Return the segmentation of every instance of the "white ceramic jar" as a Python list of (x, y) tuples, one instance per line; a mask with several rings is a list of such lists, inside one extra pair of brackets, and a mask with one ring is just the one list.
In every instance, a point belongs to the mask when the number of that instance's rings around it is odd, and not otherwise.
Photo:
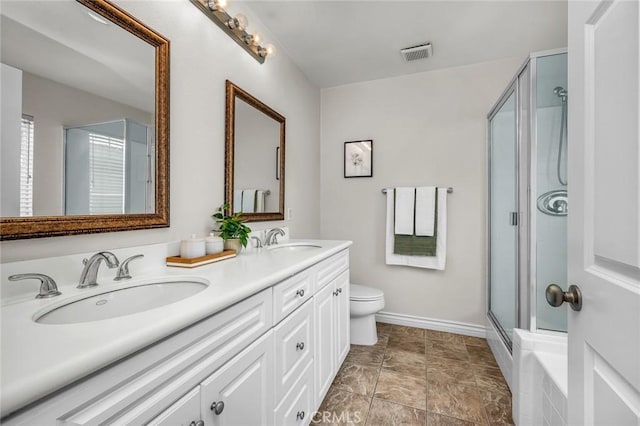
[(182, 240), (180, 247), (180, 257), (187, 259), (190, 259), (205, 256), (206, 252), (205, 240), (201, 238), (197, 238), (195, 234), (192, 234), (190, 239)]
[(224, 242), (222, 238), (217, 236), (216, 237), (214, 233), (210, 233), (208, 237), (205, 238), (206, 254), (214, 254), (222, 252), (223, 248)]

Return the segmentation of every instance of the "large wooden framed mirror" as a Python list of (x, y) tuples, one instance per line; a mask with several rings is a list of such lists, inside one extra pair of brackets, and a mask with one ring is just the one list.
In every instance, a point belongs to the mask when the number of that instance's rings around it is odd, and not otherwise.
[(2, 59), (2, 106), (0, 239), (5, 240), (164, 227), (169, 227), (169, 41), (128, 13), (106, 0), (65, 0), (35, 3), (18, 0), (5, 0), (2, 5), (0, 20)]
[(226, 80), (226, 115), (225, 130), (226, 138), (225, 161), (225, 202), (231, 206), (232, 212), (241, 212), (244, 219), (252, 221), (284, 220), (285, 202), (285, 117), (231, 82)]

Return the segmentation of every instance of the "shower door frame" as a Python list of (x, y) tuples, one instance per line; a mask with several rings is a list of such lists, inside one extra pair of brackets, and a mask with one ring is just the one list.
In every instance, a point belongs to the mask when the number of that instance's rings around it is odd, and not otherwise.
[[(520, 103), (519, 78), (525, 67), (526, 63), (518, 71), (487, 116), (487, 149), (488, 167), (486, 184), (488, 197), (487, 210), (488, 214), (487, 219), (486, 262), (487, 268), (486, 272), (487, 294), (487, 315), (510, 352), (512, 351), (512, 341), (491, 309), (491, 197), (492, 193), (491, 189), (492, 145), (492, 120), (512, 95), (514, 96), (515, 139), (515, 162), (516, 166), (515, 173), (515, 203), (518, 207), (520, 203), (519, 185), (520, 181), (520, 164), (519, 160), (520, 152), (520, 112), (518, 107)], [(516, 279), (514, 309), (514, 329), (520, 327), (519, 307), (520, 291), (518, 278), (520, 269), (520, 215), (518, 214), (515, 239), (516, 244), (515, 269), (514, 279)]]

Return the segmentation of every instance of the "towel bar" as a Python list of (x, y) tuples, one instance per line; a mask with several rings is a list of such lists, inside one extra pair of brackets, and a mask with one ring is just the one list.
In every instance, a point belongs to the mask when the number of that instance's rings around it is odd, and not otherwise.
[[(453, 189), (452, 187), (448, 187), (447, 189), (447, 193), (453, 193)], [(383, 194), (386, 194), (387, 192), (387, 188), (384, 188), (381, 190)]]

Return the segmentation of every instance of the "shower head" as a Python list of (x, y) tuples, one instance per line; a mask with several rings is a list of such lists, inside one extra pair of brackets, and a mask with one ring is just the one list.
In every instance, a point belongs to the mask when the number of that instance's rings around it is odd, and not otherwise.
[(563, 102), (566, 101), (567, 97), (567, 90), (560, 86), (558, 86), (553, 89), (553, 93), (557, 96), (561, 98)]

